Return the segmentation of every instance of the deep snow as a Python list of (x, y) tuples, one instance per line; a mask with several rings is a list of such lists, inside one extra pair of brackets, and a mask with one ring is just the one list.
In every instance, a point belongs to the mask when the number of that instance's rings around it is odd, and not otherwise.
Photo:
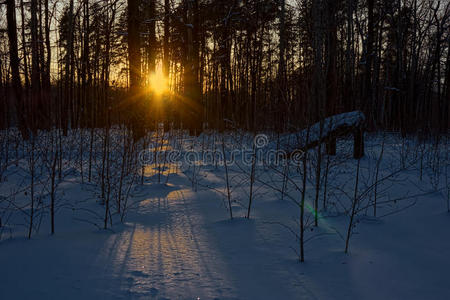
[[(371, 208), (360, 211), (350, 244), (350, 254), (344, 254), (344, 237), (349, 219), (343, 207), (350, 207), (343, 192), (352, 193), (356, 161), (349, 159), (351, 141), (343, 141), (339, 146), (336, 165), (330, 170), (329, 207), (320, 213), (319, 228), (308, 227), (305, 263), (299, 263), (296, 253), (298, 242), (287, 228), (297, 230), (298, 206), (288, 198), (281, 200), (280, 193), (262, 182), (281, 185), (276, 170), (266, 166), (258, 168), (251, 220), (245, 218), (249, 182), (241, 166), (230, 166), (234, 220), (229, 220), (224, 195), (225, 185), (223, 168), (211, 165), (203, 166), (193, 172), (192, 166), (179, 169), (171, 168), (162, 173), (162, 183), (169, 174), (168, 184), (158, 183), (155, 168), (147, 167), (146, 183), (133, 190), (132, 201), (134, 209), (130, 210), (123, 225), (117, 220), (111, 230), (100, 230), (88, 223), (81, 221), (90, 215), (77, 207), (61, 208), (57, 216), (57, 233), (49, 237), (47, 217), (42, 220), (40, 233), (28, 241), (18, 225), (10, 239), (6, 230), (0, 242), (0, 299), (448, 299), (450, 292), (448, 273), (450, 269), (450, 214), (446, 212), (445, 193), (448, 186), (442, 173), (439, 182), (428, 168), (420, 181), (418, 168), (408, 168), (380, 187), (379, 218), (371, 217)], [(92, 198), (92, 188), (73, 175), (66, 177), (60, 188), (66, 203), (80, 203), (91, 210), (102, 209)], [(361, 160), (361, 191), (372, 182), (372, 171), (380, 152), (380, 135), (368, 140), (366, 157)], [(398, 154), (405, 146), (397, 136), (388, 136), (382, 170), (387, 173), (402, 162)], [(4, 196), (19, 177), (12, 169), (7, 181), (2, 183), (1, 190)], [(313, 200), (313, 178), (308, 179), (308, 204)], [(299, 191), (288, 185), (286, 191), (296, 200)], [(387, 201), (399, 197), (421, 194), (404, 200)], [(300, 181), (292, 166), (292, 180)], [(440, 153), (445, 154), (449, 149), (445, 144)]]

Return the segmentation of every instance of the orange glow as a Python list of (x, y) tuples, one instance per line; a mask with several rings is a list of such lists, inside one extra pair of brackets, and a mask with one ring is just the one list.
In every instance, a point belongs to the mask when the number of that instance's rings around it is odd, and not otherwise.
[(159, 70), (150, 74), (149, 75), (149, 88), (156, 96), (160, 96), (169, 91), (169, 81), (167, 77), (165, 76), (161, 70)]

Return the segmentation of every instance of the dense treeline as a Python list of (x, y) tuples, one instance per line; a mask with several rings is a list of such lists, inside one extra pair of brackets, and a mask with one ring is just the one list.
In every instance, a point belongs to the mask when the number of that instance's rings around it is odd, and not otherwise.
[[(204, 126), (220, 129), (231, 128), (284, 131), (301, 127), (330, 115), (356, 109), (364, 111), (368, 117), (368, 126), (373, 130), (380, 128), (404, 132), (441, 132), (450, 129), (450, 3), (446, 1), (420, 0), (194, 0), (29, 0), (7, 0), (0, 3), (0, 59), (1, 127), (17, 126), (25, 139), (39, 129), (62, 128), (66, 133), (69, 128), (94, 128), (119, 123), (129, 125), (137, 138), (161, 120), (168, 126), (190, 128), (192, 133), (199, 133)], [(148, 90), (148, 75), (159, 68), (169, 78), (170, 92), (160, 97)]]

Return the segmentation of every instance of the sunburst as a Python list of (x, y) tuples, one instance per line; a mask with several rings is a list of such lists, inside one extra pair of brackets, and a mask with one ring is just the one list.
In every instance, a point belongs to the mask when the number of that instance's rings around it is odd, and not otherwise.
[(162, 71), (158, 70), (149, 74), (149, 88), (156, 96), (160, 96), (168, 92), (169, 90), (169, 82), (168, 78), (164, 75)]

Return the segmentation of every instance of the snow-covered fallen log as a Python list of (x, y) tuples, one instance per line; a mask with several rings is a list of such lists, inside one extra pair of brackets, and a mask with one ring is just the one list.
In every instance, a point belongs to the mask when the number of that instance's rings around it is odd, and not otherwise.
[(327, 118), (320, 122), (313, 124), (313, 125), (298, 132), (281, 136), (274, 146), (290, 153), (296, 150), (300, 150), (305, 151), (316, 146), (321, 143), (327, 143), (327, 152), (330, 154), (335, 154), (336, 142), (337, 137), (353, 133), (355, 141), (354, 158), (361, 158), (364, 154), (364, 141), (363, 136), (365, 120), (365, 115), (360, 111), (353, 111), (332, 116)]

